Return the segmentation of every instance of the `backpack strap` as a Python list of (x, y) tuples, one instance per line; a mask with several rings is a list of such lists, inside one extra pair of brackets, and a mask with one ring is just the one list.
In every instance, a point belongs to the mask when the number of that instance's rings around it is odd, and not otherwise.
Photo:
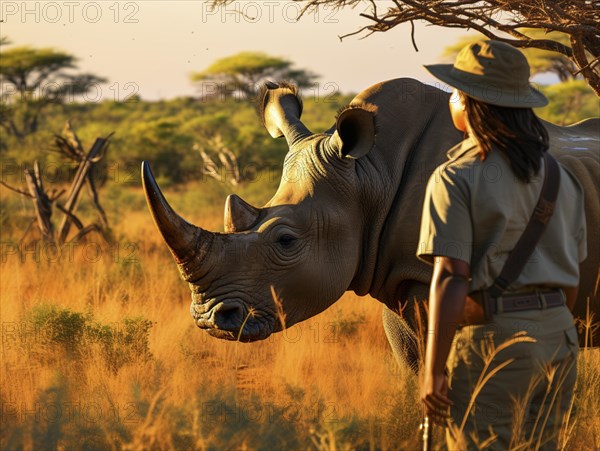
[[(486, 290), (494, 302), (520, 274), (532, 254), (554, 211), (560, 183), (560, 170), (558, 162), (546, 151), (543, 156), (544, 160), (544, 179), (539, 199), (531, 217), (524, 231), (507, 258), (499, 276), (495, 280), (492, 286)], [(486, 319), (491, 319), (491, 307), (484, 301), (484, 307)]]

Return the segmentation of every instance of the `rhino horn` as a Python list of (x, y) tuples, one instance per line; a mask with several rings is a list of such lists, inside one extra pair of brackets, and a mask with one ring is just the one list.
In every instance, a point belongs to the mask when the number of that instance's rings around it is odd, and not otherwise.
[(149, 164), (145, 160), (142, 164), (142, 183), (148, 205), (155, 224), (178, 264), (182, 276), (186, 281), (195, 280), (201, 264), (207, 255), (216, 234), (205, 230), (187, 222), (175, 212), (166, 200), (159, 187), (153, 175)]
[(225, 205), (224, 219), (225, 231), (228, 232), (238, 232), (250, 229), (257, 221), (261, 211), (246, 202), (238, 196), (234, 194), (228, 196)]
[(312, 135), (312, 132), (304, 125), (300, 119), (302, 113), (303, 107), (302, 101), (296, 86), (286, 83), (279, 83), (267, 82), (261, 88), (257, 97), (259, 101), (258, 107), (260, 116), (266, 129), (273, 138), (285, 137), (288, 144), (291, 150), (305, 138)]

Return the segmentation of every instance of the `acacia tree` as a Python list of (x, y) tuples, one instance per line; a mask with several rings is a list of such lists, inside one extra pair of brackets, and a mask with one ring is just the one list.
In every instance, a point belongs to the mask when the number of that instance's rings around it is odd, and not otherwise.
[[(600, 11), (597, 0), (421, 0), (391, 0), (387, 2), (369, 0), (370, 12), (359, 14), (370, 22), (356, 31), (347, 34), (341, 37), (387, 31), (402, 23), (410, 23), (412, 27), (412, 40), (414, 47), (418, 50), (414, 34), (414, 21), (422, 21), (444, 27), (472, 29), (478, 31), (488, 38), (502, 41), (521, 48), (534, 48), (556, 52), (568, 58), (576, 68), (571, 75), (581, 75), (600, 98)], [(303, 13), (308, 13), (322, 6), (342, 8), (353, 7), (368, 2), (365, 0), (293, 0), (304, 4)], [(533, 37), (523, 32), (524, 28), (561, 32), (568, 36), (568, 45), (548, 36)], [(213, 6), (229, 4), (233, 0), (213, 0)]]
[[(92, 74), (73, 74), (68, 71), (76, 68), (76, 59), (73, 55), (51, 48), (34, 48), (27, 46), (21, 46), (2, 51), (0, 61), (0, 82), (2, 86), (0, 125), (9, 133), (20, 139), (37, 131), (41, 113), (46, 106), (51, 103), (60, 103), (73, 98), (77, 95), (88, 92), (94, 84), (107, 81)], [(0, 40), (0, 45), (8, 45), (7, 39)]]
[(313, 73), (305, 70), (293, 68), (293, 63), (285, 59), (271, 56), (261, 52), (241, 52), (218, 60), (205, 70), (191, 75), (192, 81), (203, 86), (202, 96), (217, 95), (232, 97), (238, 92), (245, 98), (253, 98), (257, 91), (259, 84), (269, 79), (283, 79), (292, 81), (301, 88), (310, 86), (316, 77)]

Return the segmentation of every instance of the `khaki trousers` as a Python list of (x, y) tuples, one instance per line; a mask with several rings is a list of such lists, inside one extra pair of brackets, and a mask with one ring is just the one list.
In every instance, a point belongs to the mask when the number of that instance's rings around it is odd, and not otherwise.
[(456, 333), (448, 363), (449, 377), (449, 397), (453, 402), (451, 417), (446, 435), (448, 448), (452, 450), (473, 449), (505, 450), (513, 448), (554, 450), (559, 448), (561, 427), (570, 411), (576, 377), (576, 362), (578, 350), (577, 334), (570, 311), (565, 306), (548, 309), (495, 315), (491, 323), (463, 327)]

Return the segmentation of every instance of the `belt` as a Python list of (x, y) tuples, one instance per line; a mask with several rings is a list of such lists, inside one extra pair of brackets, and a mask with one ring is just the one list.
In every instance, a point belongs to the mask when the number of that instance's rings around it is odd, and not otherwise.
[(540, 310), (548, 308), (559, 307), (565, 305), (565, 300), (563, 292), (559, 289), (548, 291), (539, 291), (524, 293), (504, 295), (496, 299), (485, 293), (482, 290), (470, 293), (467, 297), (463, 314), (460, 323), (464, 325), (483, 323), (487, 322), (484, 309), (484, 303), (486, 303), (491, 314), (515, 312), (533, 310)]

